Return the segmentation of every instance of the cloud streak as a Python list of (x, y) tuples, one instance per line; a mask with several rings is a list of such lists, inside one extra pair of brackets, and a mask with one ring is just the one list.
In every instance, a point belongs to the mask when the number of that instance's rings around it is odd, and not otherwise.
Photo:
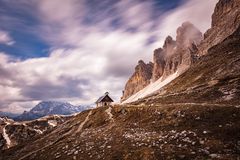
[(0, 31), (0, 43), (7, 45), (13, 45), (14, 43), (14, 42), (10, 36), (8, 32), (1, 30)]

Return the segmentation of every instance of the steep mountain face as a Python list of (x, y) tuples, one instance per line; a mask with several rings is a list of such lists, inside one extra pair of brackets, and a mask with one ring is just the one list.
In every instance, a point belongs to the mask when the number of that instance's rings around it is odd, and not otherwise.
[(165, 59), (168, 59), (174, 55), (174, 51), (176, 46), (176, 41), (173, 40), (171, 36), (168, 36), (165, 40), (163, 47), (155, 50), (153, 56), (153, 60), (154, 68), (152, 78), (153, 82), (157, 81), (160, 77), (162, 77), (165, 71), (166, 67), (168, 64), (168, 60)]
[(153, 64), (151, 62), (147, 64), (140, 60), (135, 68), (135, 72), (134, 73), (128, 81), (125, 86), (125, 90), (124, 90), (122, 99), (126, 99), (124, 98), (128, 97), (133, 94), (142, 89), (149, 84), (152, 76)]
[(165, 42), (165, 44), (163, 47), (165, 51), (166, 59), (165, 58), (166, 64), (166, 65), (164, 69), (163, 79), (167, 78), (170, 75), (178, 71), (179, 73), (180, 74), (190, 67), (192, 63), (193, 59), (192, 52), (195, 48), (193, 48), (194, 45), (198, 45), (202, 39), (203, 39), (202, 34), (194, 25), (189, 22), (184, 22), (177, 30), (176, 43), (175, 47), (171, 44)]
[(71, 118), (66, 116), (50, 115), (52, 116), (48, 116), (35, 120), (31, 121), (19, 122), (15, 122), (14, 120), (6, 118), (7, 117), (1, 118), (0, 119), (0, 150), (4, 150), (15, 146), (21, 144), (23, 144), (40, 136), (51, 130), (55, 127), (63, 123), (67, 120)]
[[(139, 74), (139, 70), (135, 70), (135, 72), (132, 76), (128, 81), (125, 87), (121, 100), (124, 101), (135, 94), (148, 86), (151, 82), (155, 82), (161, 78), (161, 81), (163, 81), (178, 71), (178, 75), (182, 73), (187, 69), (188, 69), (194, 60), (193, 52), (197, 51), (197, 46), (203, 38), (201, 33), (194, 25), (189, 22), (184, 22), (177, 30), (177, 36), (175, 42), (172, 37), (168, 36), (165, 40), (163, 47), (155, 50), (153, 56), (153, 70), (149, 70), (146, 69), (148, 74), (147, 79), (145, 74)], [(142, 72), (145, 68), (140, 68)], [(142, 65), (140, 66), (144, 67), (147, 65)], [(139, 68), (139, 63), (138, 65), (136, 68)], [(145, 64), (142, 60), (141, 63)]]
[(214, 104), (231, 105), (236, 105), (237, 108), (239, 108), (240, 88), (240, 26), (235, 32), (220, 43), (209, 49), (207, 54), (204, 56), (197, 62), (188, 70), (162, 89), (155, 93), (150, 96), (132, 103), (136, 105), (141, 104), (149, 105), (158, 103), (161, 104), (187, 103), (189, 104), (210, 103)]
[(206, 54), (208, 49), (222, 41), (234, 32), (238, 27), (240, 23), (240, 1), (238, 0), (220, 0), (217, 4), (215, 8), (214, 12), (212, 16), (212, 23), (211, 27), (204, 35), (204, 39), (199, 47), (199, 55), (204, 55)]
[[(177, 33), (176, 42), (172, 41), (172, 37), (167, 37), (164, 45), (162, 50), (161, 48), (154, 51), (154, 56), (153, 60), (154, 64), (152, 77), (150, 81), (155, 82), (160, 78), (165, 79), (176, 72), (178, 72), (178, 76), (179, 75), (186, 71), (198, 58), (206, 54), (208, 50), (215, 45), (219, 44), (221, 42), (230, 35), (237, 29), (240, 24), (240, 0), (220, 0), (217, 4), (215, 8), (214, 12), (212, 16), (212, 23), (211, 27), (204, 35), (204, 40), (201, 33), (198, 29), (188, 22), (183, 23), (182, 26), (177, 29)], [(135, 95), (133, 94), (123, 95), (121, 101), (125, 102), (124, 101), (129, 98), (136, 97), (135, 99), (139, 99), (136, 96), (137, 92), (141, 90), (141, 89), (135, 91)], [(125, 87), (125, 90), (132, 90), (126, 87)], [(165, 48), (169, 45), (168, 49)]]
[(69, 103), (60, 102), (48, 101), (44, 101), (46, 102), (41, 102), (38, 104), (28, 112), (25, 111), (24, 113), (19, 116), (13, 119), (15, 120), (22, 121), (27, 120), (31, 120), (35, 119), (49, 115), (55, 114), (62, 115), (70, 115), (75, 113), (80, 112), (86, 109), (88, 109), (91, 107), (87, 106), (74, 106)]

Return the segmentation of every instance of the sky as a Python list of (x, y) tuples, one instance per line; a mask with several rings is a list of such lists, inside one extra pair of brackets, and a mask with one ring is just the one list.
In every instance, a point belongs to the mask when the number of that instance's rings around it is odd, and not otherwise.
[(215, 7), (217, 0), (114, 0), (66, 0), (62, 1), (56, 0), (0, 0), (0, 111), (18, 113), (29, 110), (41, 101), (66, 101), (76, 105), (81, 105), (92, 104), (102, 95), (107, 91), (109, 92), (111, 97), (117, 102), (119, 101), (126, 82), (133, 72), (136, 64), (141, 59), (147, 62), (152, 60), (153, 49), (161, 47), (166, 37), (170, 35), (175, 38), (176, 34), (176, 30), (184, 21), (189, 21), (199, 28), (203, 34), (211, 25), (211, 16)]

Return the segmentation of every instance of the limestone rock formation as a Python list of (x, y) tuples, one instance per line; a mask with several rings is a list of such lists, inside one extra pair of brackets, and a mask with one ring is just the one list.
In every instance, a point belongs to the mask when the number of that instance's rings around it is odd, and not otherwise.
[(239, 27), (240, 23), (240, 0), (220, 0), (217, 4), (215, 8), (214, 12), (212, 16), (212, 23), (211, 27), (204, 35), (204, 39), (201, 43), (199, 47), (199, 55), (204, 55), (206, 54), (208, 49), (217, 44), (223, 41), (226, 37), (230, 35)]
[(152, 80), (155, 81), (159, 79), (163, 74), (165, 65), (165, 61), (164, 59), (165, 57), (164, 52), (162, 48), (161, 48), (154, 50), (153, 59), (153, 69)]
[(202, 34), (194, 25), (189, 22), (185, 22), (177, 29), (176, 44), (170, 54), (168, 52), (167, 55), (171, 55), (166, 57), (166, 65), (164, 70), (163, 79), (170, 75), (174, 73), (178, 70), (178, 72), (182, 72), (189, 68), (192, 63), (193, 59), (193, 55), (192, 57), (193, 51), (197, 50), (196, 46), (200, 43), (203, 38)]
[(125, 86), (125, 90), (123, 91), (123, 95), (121, 99), (123, 101), (135, 93), (139, 91), (145, 87), (151, 82), (156, 82), (159, 78), (166, 79), (170, 75), (177, 71), (182, 72), (191, 65), (193, 56), (191, 54), (197, 50), (197, 46), (203, 38), (202, 34), (194, 25), (189, 22), (184, 22), (177, 30), (177, 34), (176, 41), (169, 35), (165, 40), (163, 47), (158, 49), (154, 50), (153, 57), (153, 63), (147, 64), (140, 60), (136, 68), (134, 73)]
[[(212, 21), (211, 28), (205, 33), (203, 37), (201, 32), (192, 24), (189, 22), (184, 22), (177, 30), (176, 42), (169, 35), (166, 39), (163, 48), (155, 49), (153, 57), (153, 69), (152, 76), (151, 80), (147, 80), (148, 83), (138, 84), (138, 86), (144, 86), (150, 82), (150, 81), (154, 82), (160, 78), (163, 80), (177, 71), (178, 71), (178, 74), (181, 74), (187, 70), (198, 58), (207, 53), (208, 49), (223, 41), (227, 37), (237, 30), (240, 25), (240, 0), (219, 0), (215, 8), (214, 12), (212, 16)], [(133, 94), (142, 89), (142, 87), (130, 88), (135, 86), (128, 84), (131, 79), (130, 79), (126, 85), (124, 93), (123, 100), (129, 97)], [(133, 92), (129, 92), (130, 89)], [(127, 94), (125, 93), (127, 90)], [(137, 82), (141, 83), (140, 81)]]
[(125, 91), (124, 89), (122, 99), (125, 99), (140, 90), (147, 86), (150, 82), (152, 76), (153, 64), (152, 62), (151, 62), (147, 64), (143, 62), (145, 61), (140, 60), (139, 59), (138, 64), (135, 68), (135, 72), (134, 73), (131, 77), (127, 82), (125, 86)]
[(165, 41), (162, 49), (155, 50), (154, 53), (153, 64), (154, 62), (153, 77), (152, 76), (153, 81), (157, 81), (161, 76), (163, 80), (166, 78), (177, 71), (182, 72), (188, 68), (192, 63), (194, 58), (193, 54), (195, 54), (197, 50), (197, 47), (203, 38), (202, 34), (194, 25), (189, 22), (184, 22), (177, 30), (176, 42), (171, 38), (173, 37), (168, 36)]

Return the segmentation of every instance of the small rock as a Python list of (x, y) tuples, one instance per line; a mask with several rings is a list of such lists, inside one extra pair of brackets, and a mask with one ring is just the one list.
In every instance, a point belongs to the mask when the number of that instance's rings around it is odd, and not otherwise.
[(184, 159), (185, 157), (185, 155), (179, 155), (180, 160), (181, 159)]
[(61, 155), (58, 155), (54, 158), (58, 159), (57, 158), (61, 157)]
[(202, 150), (203, 152), (204, 153), (208, 155), (210, 154), (208, 150), (204, 149)]
[(216, 154), (210, 154), (209, 156), (212, 158), (217, 158), (219, 156)]

